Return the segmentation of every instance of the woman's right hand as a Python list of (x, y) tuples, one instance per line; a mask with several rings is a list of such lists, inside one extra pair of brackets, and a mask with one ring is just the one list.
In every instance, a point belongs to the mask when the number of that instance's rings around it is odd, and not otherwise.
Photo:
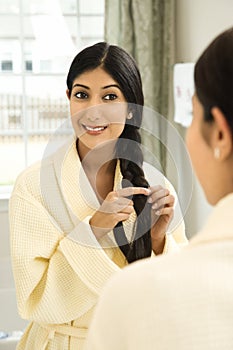
[(116, 226), (118, 222), (127, 220), (132, 212), (134, 211), (133, 202), (132, 200), (128, 198), (138, 194), (143, 194), (147, 196), (150, 194), (150, 190), (146, 188), (142, 187), (127, 187), (117, 191), (113, 191), (109, 192), (99, 209), (95, 213), (92, 217), (89, 222), (93, 232), (98, 240), (99, 239), (109, 232)]

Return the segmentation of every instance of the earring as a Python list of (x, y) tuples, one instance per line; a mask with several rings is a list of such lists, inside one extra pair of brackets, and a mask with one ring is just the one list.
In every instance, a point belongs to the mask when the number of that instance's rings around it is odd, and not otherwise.
[(220, 157), (220, 150), (217, 146), (214, 150), (214, 157), (215, 159), (219, 159)]
[(127, 114), (127, 119), (132, 119), (133, 117), (133, 116), (132, 112), (129, 112), (128, 116)]

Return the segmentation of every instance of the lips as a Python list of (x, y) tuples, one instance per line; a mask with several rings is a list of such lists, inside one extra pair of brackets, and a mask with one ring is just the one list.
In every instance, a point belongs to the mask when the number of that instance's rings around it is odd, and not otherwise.
[(94, 126), (86, 125), (82, 124), (83, 127), (88, 133), (93, 134), (98, 134), (104, 131), (107, 127), (106, 125), (101, 126), (97, 125), (99, 126)]

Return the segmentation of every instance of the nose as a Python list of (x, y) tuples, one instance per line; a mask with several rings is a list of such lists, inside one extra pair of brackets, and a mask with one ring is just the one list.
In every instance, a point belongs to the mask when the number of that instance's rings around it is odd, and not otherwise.
[(101, 118), (102, 112), (101, 114), (100, 107), (101, 106), (96, 105), (92, 106), (93, 107), (87, 109), (86, 113), (86, 117), (87, 119), (90, 123), (94, 123), (98, 122)]
[(87, 119), (87, 120), (91, 122), (95, 122), (99, 120), (100, 118), (101, 117), (94, 112), (96, 111), (90, 111), (92, 112), (88, 112), (92, 114), (88, 114)]
[(102, 109), (103, 107), (103, 102), (100, 98), (96, 96), (97, 97), (92, 97), (89, 102), (89, 103), (86, 115), (87, 115), (87, 120), (91, 122), (95, 122), (102, 118), (101, 117), (103, 113)]

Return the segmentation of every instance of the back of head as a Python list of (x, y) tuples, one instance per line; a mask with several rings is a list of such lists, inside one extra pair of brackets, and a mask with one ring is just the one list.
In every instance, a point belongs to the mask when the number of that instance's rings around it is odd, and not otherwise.
[(194, 76), (196, 93), (198, 98), (203, 106), (205, 111), (205, 120), (210, 122), (213, 120), (210, 112), (212, 107), (219, 107), (224, 114), (231, 129), (233, 135), (233, 27), (225, 31), (215, 38), (205, 50), (196, 63)]

